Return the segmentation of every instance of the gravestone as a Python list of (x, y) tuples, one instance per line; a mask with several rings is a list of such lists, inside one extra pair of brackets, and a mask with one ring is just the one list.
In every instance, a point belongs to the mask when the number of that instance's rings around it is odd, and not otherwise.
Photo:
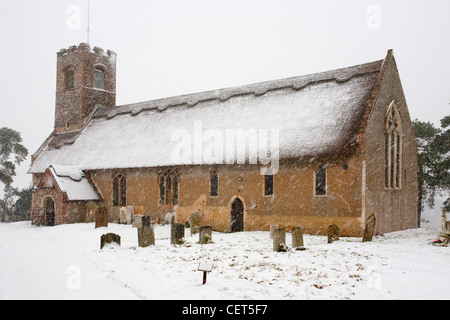
[(114, 207), (110, 207), (108, 211), (109, 215), (108, 220), (110, 222), (119, 222), (120, 218), (120, 207), (118, 207), (112, 206)]
[(327, 228), (328, 242), (329, 243), (331, 243), (336, 240), (339, 240), (339, 229), (337, 225), (336, 224), (332, 224)]
[(100, 249), (101, 249), (107, 244), (114, 242), (118, 244), (120, 247), (121, 242), (121, 238), (120, 235), (113, 233), (102, 234), (100, 241)]
[(127, 206), (125, 207), (121, 207), (120, 210), (120, 223), (129, 224), (131, 223), (133, 216), (134, 210), (133, 206)]
[(86, 222), (95, 222), (98, 210), (99, 207), (97, 203), (93, 202), (89, 202), (87, 206), (86, 207)]
[(292, 231), (292, 244), (293, 248), (300, 248), (304, 246), (303, 239), (303, 230), (301, 226), (297, 226), (299, 227), (295, 227)]
[(171, 245), (180, 244), (185, 235), (185, 227), (183, 223), (174, 223), (172, 224), (171, 225)]
[(142, 226), (142, 215), (137, 215), (135, 214), (133, 219), (132, 226), (133, 227), (134, 227), (138, 228)]
[(190, 214), (190, 231), (191, 235), (195, 234), (195, 233), (199, 232), (200, 224), (200, 214), (197, 212)]
[(108, 211), (106, 207), (102, 206), (100, 207), (99, 207), (96, 213), (95, 222), (95, 228), (104, 227), (108, 227)]
[(155, 240), (154, 231), (153, 227), (150, 222), (150, 216), (142, 216), (142, 224), (143, 225), (138, 228), (138, 246), (141, 247), (146, 247), (155, 244)]
[(202, 226), (200, 227), (199, 238), (199, 242), (200, 244), (204, 244), (208, 243), (212, 241), (212, 226)]
[(370, 214), (366, 222), (363, 237), (363, 242), (367, 242), (372, 241), (373, 236), (376, 222), (376, 219), (374, 213)]
[(165, 214), (163, 219), (164, 223), (171, 224), (175, 222), (176, 221), (175, 216), (176, 216), (176, 212), (169, 212)]
[(270, 225), (270, 238), (273, 239), (273, 231), (274, 229), (278, 229), (278, 224), (273, 224), (275, 225)]
[(286, 243), (285, 230), (284, 228), (275, 228), (277, 229), (273, 229), (273, 251), (278, 251), (276, 252), (284, 251), (286, 247)]
[(144, 226), (151, 226), (151, 223), (150, 216), (146, 215), (147, 216), (142, 216), (141, 219), (141, 225)]

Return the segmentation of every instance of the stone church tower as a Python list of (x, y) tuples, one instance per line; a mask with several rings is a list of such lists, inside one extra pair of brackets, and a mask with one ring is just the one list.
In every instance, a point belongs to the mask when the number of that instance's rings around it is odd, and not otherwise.
[(87, 43), (81, 43), (77, 46), (72, 46), (67, 49), (61, 49), (57, 54), (57, 74), (56, 95), (55, 118), (54, 130), (56, 134), (75, 131), (82, 129), (89, 121), (92, 115), (100, 106), (109, 107), (115, 107), (116, 89), (116, 53), (109, 50), (105, 53), (102, 48), (97, 47), (91, 48)]

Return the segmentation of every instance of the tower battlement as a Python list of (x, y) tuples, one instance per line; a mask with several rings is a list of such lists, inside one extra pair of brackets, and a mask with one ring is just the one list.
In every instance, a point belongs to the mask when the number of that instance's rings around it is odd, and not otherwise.
[(99, 107), (115, 107), (116, 85), (116, 53), (111, 50), (104, 51), (101, 47), (92, 47), (86, 43), (81, 43), (77, 46), (75, 45), (65, 49), (61, 49), (57, 54), (57, 74), (56, 93), (55, 116), (55, 132), (59, 133), (80, 130), (85, 126), (94, 111)]
[(95, 53), (105, 55), (109, 57), (115, 57), (116, 55), (117, 54), (113, 51), (108, 49), (105, 53), (104, 48), (98, 47), (96, 46), (92, 47), (87, 43), (82, 42), (78, 46), (74, 45), (66, 49), (67, 48), (62, 48), (57, 54), (58, 57), (66, 55), (67, 53), (76, 52), (81, 52), (90, 53), (88, 52)]

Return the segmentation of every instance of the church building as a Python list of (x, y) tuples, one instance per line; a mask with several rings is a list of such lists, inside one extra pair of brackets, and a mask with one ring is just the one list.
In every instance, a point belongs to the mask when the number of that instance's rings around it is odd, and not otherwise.
[(54, 225), (91, 221), (99, 206), (107, 208), (109, 222), (123, 222), (123, 212), (148, 215), (154, 223), (170, 214), (176, 222), (188, 222), (192, 213), (198, 213), (202, 225), (211, 225), (215, 231), (228, 232), (266, 230), (272, 225), (290, 229), (301, 225), (305, 233), (324, 234), (330, 224), (337, 224), (341, 236), (361, 236), (368, 216), (374, 214), (376, 218), (376, 234), (417, 227), (417, 144), (392, 49), (384, 59), (350, 67), (313, 74), (123, 105), (116, 105), (116, 53), (82, 43), (57, 52), (57, 74), (54, 130), (33, 155), (29, 172), (33, 177), (33, 190), (31, 218), (33, 224)]

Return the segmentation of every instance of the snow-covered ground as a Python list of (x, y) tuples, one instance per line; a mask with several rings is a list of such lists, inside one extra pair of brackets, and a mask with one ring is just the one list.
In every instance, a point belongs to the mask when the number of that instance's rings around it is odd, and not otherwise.
[[(438, 234), (437, 230), (418, 229), (395, 232), (375, 237), (373, 242), (362, 243), (360, 238), (343, 238), (329, 245), (325, 236), (304, 235), (305, 251), (273, 252), (269, 232), (213, 233), (213, 243), (198, 245), (198, 234), (193, 235), (186, 229), (186, 245), (170, 246), (170, 226), (155, 225), (156, 245), (145, 248), (137, 247), (137, 229), (127, 225), (109, 224), (108, 228), (95, 229), (93, 223), (43, 227), (31, 226), (29, 222), (0, 223), (0, 299), (450, 299), (450, 271), (450, 248), (430, 245)], [(108, 232), (118, 233), (122, 239), (121, 247), (111, 245), (99, 250), (100, 236)], [(202, 272), (196, 270), (200, 261), (214, 263), (213, 271), (208, 274), (207, 283), (202, 286)], [(291, 235), (287, 234), (287, 244), (291, 246)]]

